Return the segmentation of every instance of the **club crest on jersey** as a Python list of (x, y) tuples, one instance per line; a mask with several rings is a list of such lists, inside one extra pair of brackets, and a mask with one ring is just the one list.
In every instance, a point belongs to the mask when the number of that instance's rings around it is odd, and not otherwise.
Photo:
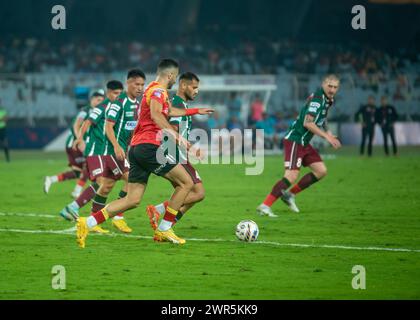
[(153, 92), (153, 96), (158, 97), (156, 98), (161, 98), (162, 96), (162, 91), (158, 90), (156, 90)]

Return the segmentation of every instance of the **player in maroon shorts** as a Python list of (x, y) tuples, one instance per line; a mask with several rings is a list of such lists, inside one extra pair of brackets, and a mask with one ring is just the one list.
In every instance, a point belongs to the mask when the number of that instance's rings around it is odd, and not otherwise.
[[(275, 184), (272, 190), (267, 196), (263, 203), (257, 207), (257, 213), (264, 216), (277, 217), (270, 208), (279, 197), (285, 202), (293, 212), (300, 212), (295, 203), (295, 195), (322, 179), (327, 173), (327, 168), (316, 150), (309, 143), (313, 136), (317, 135), (328, 141), (335, 150), (341, 147), (341, 143), (327, 128), (327, 119), (328, 113), (334, 102), (334, 98), (339, 88), (339, 79), (334, 75), (328, 75), (323, 80), (322, 87), (312, 94), (307, 100), (298, 117), (288, 130), (284, 140), (284, 158), (285, 172), (283, 178)], [(289, 187), (298, 179), (300, 170), (302, 166), (311, 168), (311, 172), (305, 175), (288, 191)]]
[(78, 178), (79, 180), (72, 195), (75, 199), (79, 196), (86, 181), (89, 177), (86, 167), (86, 160), (82, 152), (78, 150), (73, 150), (72, 146), (75, 139), (75, 133), (79, 130), (82, 123), (88, 116), (89, 112), (104, 100), (104, 91), (95, 91), (90, 98), (89, 105), (82, 108), (80, 110), (74, 119), (73, 119), (69, 134), (66, 141), (66, 152), (71, 170), (52, 176), (46, 176), (44, 180), (44, 192), (48, 193), (52, 184)]
[(133, 209), (139, 205), (143, 197), (151, 173), (165, 178), (176, 184), (176, 188), (170, 200), (159, 226), (155, 231), (154, 240), (159, 242), (168, 241), (177, 244), (184, 244), (185, 240), (176, 236), (171, 227), (178, 213), (194, 184), (191, 177), (180, 163), (173, 161), (172, 157), (163, 154), (162, 141), (164, 134), (174, 139), (191, 151), (191, 144), (176, 132), (168, 122), (168, 117), (213, 113), (212, 109), (207, 108), (186, 110), (171, 108), (167, 91), (175, 84), (179, 69), (178, 63), (171, 59), (164, 59), (159, 63), (156, 81), (151, 82), (144, 93), (141, 104), (139, 119), (132, 138), (128, 157), (130, 164), (128, 191), (126, 197), (112, 202), (100, 211), (87, 218), (81, 216), (77, 222), (77, 242), (81, 248), (85, 248), (85, 241), (90, 229), (102, 223), (119, 212)]

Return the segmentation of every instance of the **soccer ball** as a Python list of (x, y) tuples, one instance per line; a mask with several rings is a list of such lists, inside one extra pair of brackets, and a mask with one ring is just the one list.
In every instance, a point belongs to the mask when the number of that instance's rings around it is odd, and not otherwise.
[(236, 232), (235, 232), (238, 239), (242, 241), (251, 242), (256, 241), (259, 234), (259, 230), (258, 226), (254, 221), (250, 220), (243, 220), (238, 224), (236, 228)]

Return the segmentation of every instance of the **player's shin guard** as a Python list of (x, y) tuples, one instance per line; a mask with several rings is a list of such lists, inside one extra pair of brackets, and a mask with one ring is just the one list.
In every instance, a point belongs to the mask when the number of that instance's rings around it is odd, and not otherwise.
[(291, 184), (288, 179), (284, 178), (283, 178), (275, 184), (271, 192), (266, 198), (263, 203), (265, 205), (269, 207), (271, 207), (276, 200), (282, 196), (284, 191), (288, 189), (291, 185)]
[(319, 181), (319, 179), (311, 172), (302, 177), (299, 182), (290, 189), (290, 192), (296, 195), (298, 193), (302, 191), (310, 186), (315, 183)]
[(177, 210), (170, 208), (172, 207), (167, 206), (164, 216), (159, 225), (158, 229), (161, 231), (166, 231), (170, 229), (175, 221), (176, 221), (176, 219), (178, 212)]

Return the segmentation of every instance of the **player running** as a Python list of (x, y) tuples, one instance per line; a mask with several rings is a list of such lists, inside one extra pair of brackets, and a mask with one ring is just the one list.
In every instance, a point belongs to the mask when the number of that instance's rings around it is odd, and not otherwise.
[[(188, 161), (188, 155), (184, 150), (177, 149), (176, 152), (175, 157), (179, 158), (181, 163), (185, 169), (190, 175), (193, 181), (194, 185), (178, 212), (173, 225), (180, 220), (185, 213), (197, 203), (203, 200), (205, 196), (205, 191), (200, 177), (198, 173)], [(199, 89), (199, 78), (195, 74), (188, 72), (181, 75), (179, 79), (179, 85), (178, 90), (172, 101), (172, 107), (184, 110), (189, 109), (188, 102), (194, 100), (198, 93)], [(190, 132), (192, 127), (192, 116), (183, 116), (181, 117), (171, 117), (169, 122), (173, 127), (184, 139), (188, 141)], [(157, 206), (149, 205), (146, 210), (151, 226), (155, 231), (158, 227), (159, 216), (165, 213), (168, 201), (165, 201)]]
[[(106, 99), (90, 112), (89, 116), (83, 123), (79, 131), (75, 132), (76, 139), (73, 143), (73, 150), (82, 150), (86, 159), (89, 177), (92, 182), (91, 187), (86, 189), (80, 196), (80, 197), (61, 210), (60, 215), (67, 220), (76, 220), (79, 215), (79, 209), (95, 197), (102, 181), (102, 161), (100, 158), (105, 142), (105, 131), (104, 127), (105, 119), (105, 111), (117, 98), (123, 90), (123, 85), (120, 81), (112, 80), (107, 83)], [(86, 145), (83, 140), (87, 132)], [(93, 206), (96, 206), (94, 201)]]
[[(339, 88), (340, 81), (336, 75), (328, 75), (323, 79), (322, 88), (319, 89), (308, 98), (297, 119), (290, 127), (284, 139), (284, 144), (285, 172), (283, 178), (275, 184), (270, 194), (269, 193), (263, 203), (257, 207), (257, 213), (264, 216), (277, 217), (270, 208), (279, 197), (285, 202), (293, 212), (300, 212), (295, 203), (295, 195), (322, 179), (327, 173), (327, 168), (316, 150), (309, 143), (313, 136), (317, 135), (328, 141), (335, 150), (341, 147), (340, 141), (328, 130), (327, 123), (327, 119), (328, 113), (334, 102), (334, 98)], [(298, 178), (300, 169), (302, 165), (311, 169), (311, 172), (305, 175), (288, 192), (287, 190)]]
[[(97, 191), (92, 208), (92, 213), (102, 209), (105, 205), (109, 194), (112, 190), (117, 180), (121, 179), (126, 183), (119, 194), (119, 198), (125, 198), (127, 190), (128, 174), (129, 165), (126, 156), (128, 145), (133, 131), (137, 123), (137, 116), (136, 112), (139, 107), (139, 103), (137, 99), (143, 92), (145, 81), (145, 75), (141, 70), (135, 69), (128, 72), (126, 84), (128, 89), (121, 94), (118, 98), (109, 105), (105, 111), (105, 121), (104, 125), (105, 137), (103, 148), (99, 157), (101, 167), (99, 169), (96, 161), (92, 165), (95, 170), (102, 170), (100, 179), (100, 187)], [(131, 233), (132, 229), (128, 227), (121, 212), (113, 218), (112, 225), (124, 233)], [(102, 233), (110, 232), (96, 225), (94, 231)], [(84, 141), (76, 141), (77, 145)]]
[(86, 167), (86, 161), (83, 153), (79, 150), (73, 150), (72, 146), (75, 139), (76, 132), (78, 132), (84, 120), (88, 117), (90, 110), (94, 108), (104, 100), (104, 94), (103, 90), (98, 90), (92, 94), (88, 105), (80, 109), (80, 110), (76, 116), (72, 121), (69, 134), (66, 141), (66, 149), (65, 149), (71, 170), (52, 176), (46, 176), (44, 180), (44, 191), (47, 195), (52, 184), (69, 180), (79, 178), (74, 190), (73, 189), (72, 195), (75, 199), (79, 196), (88, 178), (88, 175)]
[(187, 109), (171, 108), (167, 90), (175, 84), (179, 71), (178, 63), (171, 59), (163, 59), (158, 66), (156, 81), (151, 82), (145, 91), (141, 103), (139, 120), (132, 138), (128, 155), (130, 168), (127, 197), (113, 201), (104, 208), (87, 218), (79, 217), (77, 224), (77, 241), (80, 247), (85, 248), (85, 241), (90, 229), (102, 223), (122, 211), (126, 211), (137, 207), (140, 203), (144, 194), (150, 174), (153, 173), (169, 180), (176, 185), (175, 190), (166, 208), (164, 216), (154, 234), (154, 241), (168, 241), (178, 244), (182, 244), (186, 241), (176, 236), (172, 229), (172, 225), (187, 196), (190, 192), (194, 185), (191, 177), (182, 165), (173, 161), (173, 157), (169, 155), (165, 157), (159, 157), (164, 152), (161, 144), (164, 132), (189, 150), (192, 145), (176, 132), (168, 122), (168, 117), (190, 116), (196, 114), (208, 114), (214, 111), (206, 108), (198, 109)]

